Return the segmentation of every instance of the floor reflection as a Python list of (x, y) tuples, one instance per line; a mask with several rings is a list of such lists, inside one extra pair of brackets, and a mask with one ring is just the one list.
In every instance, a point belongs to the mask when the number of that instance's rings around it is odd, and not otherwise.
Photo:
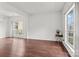
[(24, 39), (13, 39), (12, 48), (12, 50), (11, 55), (14, 56), (24, 56), (25, 48), (25, 44)]
[(59, 57), (57, 56), (62, 57), (68, 57), (69, 56), (67, 51), (64, 49), (63, 48), (61, 44), (62, 43), (58, 44), (57, 42), (52, 41), (38, 40), (28, 39), (27, 41), (27, 39), (13, 38), (3, 38), (5, 39), (0, 39), (0, 56), (3, 57), (24, 57), (22, 56), (27, 57), (49, 57), (53, 56), (54, 57)]
[(5, 38), (7, 39), (3, 38), (5, 39), (0, 39), (0, 56), (24, 56), (24, 54), (26, 47), (25, 49), (25, 44), (26, 44), (24, 39), (20, 39), (16, 38), (18, 39), (12, 38)]

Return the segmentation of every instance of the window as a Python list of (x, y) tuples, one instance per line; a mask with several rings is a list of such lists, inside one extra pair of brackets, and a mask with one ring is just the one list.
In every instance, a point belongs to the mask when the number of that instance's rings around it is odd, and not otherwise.
[(68, 11), (65, 15), (65, 42), (72, 50), (74, 48), (74, 44), (75, 36), (75, 5), (73, 5)]
[(74, 10), (72, 10), (68, 13), (67, 18), (67, 36), (68, 40), (67, 40), (69, 44), (71, 44), (73, 47), (73, 41), (74, 35), (73, 37), (74, 33)]

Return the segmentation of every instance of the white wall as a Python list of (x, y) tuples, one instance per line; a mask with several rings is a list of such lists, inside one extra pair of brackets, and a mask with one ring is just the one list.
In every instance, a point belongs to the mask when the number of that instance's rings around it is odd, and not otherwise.
[(5, 18), (6, 17), (0, 16), (0, 38), (6, 37), (6, 33), (7, 25)]
[(75, 46), (75, 56), (78, 57), (79, 57), (79, 3), (76, 3), (76, 22), (75, 20), (76, 24), (76, 28), (75, 26), (76, 31), (76, 35)]
[(52, 13), (38, 14), (30, 16), (30, 20), (29, 18), (28, 23), (29, 21), (28, 26), (28, 38), (35, 39), (48, 40), (56, 41), (55, 34), (56, 30), (59, 29), (61, 30), (62, 28), (62, 16), (61, 12), (54, 12)]
[(73, 3), (70, 2), (68, 3), (69, 2), (65, 3), (64, 7), (62, 11), (63, 19), (63, 27), (64, 39), (63, 43), (66, 48), (71, 56), (74, 56), (74, 52), (69, 48), (65, 42), (65, 15), (66, 13), (72, 5)]

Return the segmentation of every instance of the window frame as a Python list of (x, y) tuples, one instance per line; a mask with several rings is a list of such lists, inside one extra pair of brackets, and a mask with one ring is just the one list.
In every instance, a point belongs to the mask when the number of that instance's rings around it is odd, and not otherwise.
[[(73, 4), (69, 9), (65, 15), (65, 42), (66, 44), (71, 50), (72, 51), (74, 52), (75, 44), (75, 4)], [(73, 9), (74, 17), (73, 16), (74, 20), (74, 31), (73, 29), (74, 33), (73, 37), (74, 35), (73, 40), (73, 46), (67, 41), (68, 39), (68, 29), (67, 31), (68, 27), (67, 20), (69, 19), (67, 17), (68, 15)]]

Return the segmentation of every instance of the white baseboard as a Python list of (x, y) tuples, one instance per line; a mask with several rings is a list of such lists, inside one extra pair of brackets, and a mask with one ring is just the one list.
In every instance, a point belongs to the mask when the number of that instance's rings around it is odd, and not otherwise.
[(35, 38), (26, 38), (29, 40), (30, 39), (37, 40), (41, 40), (52, 41), (58, 41), (56, 40), (51, 39), (47, 39)]
[(1, 38), (7, 38), (5, 37), (0, 37)]

